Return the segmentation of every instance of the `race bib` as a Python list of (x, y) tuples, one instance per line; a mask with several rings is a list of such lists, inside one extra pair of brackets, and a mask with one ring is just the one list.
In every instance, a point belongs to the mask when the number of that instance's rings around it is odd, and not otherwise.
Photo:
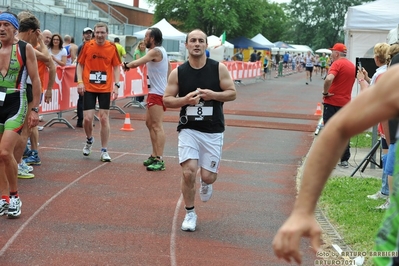
[(187, 114), (188, 121), (208, 121), (212, 120), (213, 113), (213, 109), (212, 102), (200, 102), (200, 103), (194, 106), (188, 106), (186, 110), (186, 116)]
[(5, 99), (6, 95), (7, 88), (1, 87), (0, 88), (0, 106), (3, 106), (4, 104)]
[(98, 71), (92, 71), (90, 72), (89, 81), (90, 83), (99, 84), (105, 84), (107, 80), (107, 74), (106, 72)]

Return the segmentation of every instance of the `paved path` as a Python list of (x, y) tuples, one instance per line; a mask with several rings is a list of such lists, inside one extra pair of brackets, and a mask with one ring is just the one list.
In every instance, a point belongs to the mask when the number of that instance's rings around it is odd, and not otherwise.
[[(117, 111), (111, 111), (111, 140), (108, 148), (113, 161), (109, 163), (99, 162), (100, 150), (99, 126), (97, 121), (94, 131), (96, 141), (90, 158), (82, 156), (85, 135), (82, 129), (71, 129), (59, 123), (45, 128), (40, 137), (40, 153), (42, 165), (34, 168), (35, 179), (19, 181), (19, 191), (23, 204), (21, 218), (14, 220), (0, 218), (0, 257), (1, 265), (183, 265), (284, 265), (273, 254), (271, 243), (276, 232), (291, 211), (296, 194), (295, 183), (297, 171), (313, 140), (317, 119), (314, 115), (317, 103), (321, 101), (322, 80), (317, 76), (310, 85), (305, 86), (304, 73), (266, 81), (248, 81), (247, 85), (237, 87), (238, 95), (236, 102), (225, 103), (227, 125), (222, 163), (218, 180), (215, 184), (213, 197), (208, 203), (202, 203), (196, 195), (196, 208), (198, 216), (197, 231), (190, 233), (181, 231), (180, 227), (184, 216), (184, 207), (180, 191), (180, 169), (177, 158), (177, 110), (167, 110), (165, 123), (166, 141), (165, 154), (166, 170), (162, 172), (147, 172), (141, 162), (151, 153), (149, 137), (144, 121), (144, 110), (134, 107), (124, 108), (132, 117), (133, 132), (120, 131), (125, 117)], [(301, 246), (304, 253), (304, 265), (313, 265), (314, 258), (308, 242), (304, 241)], [(74, 125), (74, 112), (63, 114)], [(122, 106), (127, 101), (120, 101), (117, 105)], [(48, 120), (53, 116), (47, 115), (44, 119)]]

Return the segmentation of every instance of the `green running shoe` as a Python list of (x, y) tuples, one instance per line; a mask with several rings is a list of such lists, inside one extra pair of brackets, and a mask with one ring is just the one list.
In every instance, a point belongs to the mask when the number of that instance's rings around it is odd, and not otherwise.
[(147, 171), (161, 171), (165, 170), (165, 165), (164, 161), (159, 160), (155, 160), (152, 165), (147, 166)]
[(148, 159), (143, 162), (143, 165), (146, 166), (152, 165), (157, 158), (152, 156), (152, 154)]

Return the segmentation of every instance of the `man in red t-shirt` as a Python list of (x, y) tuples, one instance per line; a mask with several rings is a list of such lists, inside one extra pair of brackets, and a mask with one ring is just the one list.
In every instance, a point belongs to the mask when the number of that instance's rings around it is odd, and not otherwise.
[[(355, 65), (346, 58), (347, 49), (345, 45), (341, 43), (337, 43), (329, 50), (332, 50), (331, 58), (333, 63), (329, 69), (329, 71), (324, 83), (323, 93), (323, 102), (324, 106), (323, 117), (324, 126), (329, 119), (345, 105), (351, 101), (352, 88), (355, 80)], [(339, 166), (347, 168), (348, 166), (348, 161), (350, 157), (350, 148), (349, 144), (341, 158)]]

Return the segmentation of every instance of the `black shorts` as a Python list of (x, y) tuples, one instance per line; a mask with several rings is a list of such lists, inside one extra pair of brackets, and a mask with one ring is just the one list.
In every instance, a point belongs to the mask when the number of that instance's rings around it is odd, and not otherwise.
[(26, 89), (27, 101), (28, 103), (32, 102), (33, 98), (33, 92), (32, 85), (30, 84), (26, 84)]
[(87, 92), (87, 90), (84, 94), (83, 101), (83, 109), (86, 110), (94, 110), (97, 100), (98, 100), (99, 105), (99, 109), (108, 110), (110, 109), (110, 101), (111, 93), (109, 92), (105, 93), (101, 93)]
[(308, 71), (312, 73), (313, 71), (313, 67), (306, 67), (306, 71)]

